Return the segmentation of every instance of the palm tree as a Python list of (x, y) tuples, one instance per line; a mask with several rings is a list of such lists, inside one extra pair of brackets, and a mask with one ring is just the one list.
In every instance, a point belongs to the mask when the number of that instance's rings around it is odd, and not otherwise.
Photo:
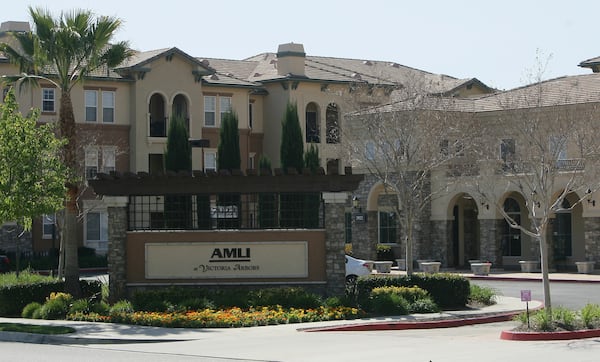
[[(62, 13), (56, 18), (47, 10), (29, 7), (29, 11), (33, 21), (33, 32), (12, 34), (17, 42), (0, 44), (0, 50), (5, 52), (11, 61), (19, 67), (21, 75), (10, 77), (10, 81), (20, 81), (21, 85), (30, 83), (37, 84), (37, 80), (43, 79), (54, 84), (60, 93), (59, 120), (58, 135), (68, 141), (62, 151), (62, 161), (73, 173), (77, 169), (76, 158), (77, 141), (74, 115), (70, 92), (76, 84), (82, 81), (94, 71), (113, 68), (132, 55), (126, 42), (110, 43), (112, 38), (121, 25), (121, 21), (117, 18), (102, 16), (97, 17), (87, 10), (76, 10)], [(77, 240), (75, 236), (77, 201), (79, 186), (77, 182), (73, 182), (68, 185), (68, 196), (65, 202), (64, 225), (61, 234), (61, 248), (64, 252), (64, 271), (66, 290), (75, 295), (79, 295), (79, 271), (77, 257)]]

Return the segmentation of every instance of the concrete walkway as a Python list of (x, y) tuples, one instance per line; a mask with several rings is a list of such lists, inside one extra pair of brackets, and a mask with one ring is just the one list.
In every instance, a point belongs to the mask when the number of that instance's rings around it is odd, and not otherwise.
[[(109, 323), (100, 323), (54, 320), (36, 320), (16, 318), (0, 318), (0, 323), (20, 323), (69, 326), (77, 329), (75, 333), (55, 336), (12, 332), (0, 332), (0, 341), (5, 341), (50, 344), (106, 344), (129, 343), (149, 343), (194, 340), (203, 338), (212, 329), (159, 328)], [(295, 324), (286, 325), (286, 328), (292, 328), (301, 332), (335, 330), (363, 330), (440, 328), (457, 326), (449, 321), (458, 321), (459, 325), (486, 323), (509, 319), (512, 315), (525, 311), (526, 305), (517, 298), (499, 296), (497, 304), (480, 308), (431, 314), (417, 314), (404, 316)], [(487, 276), (474, 276), (470, 274), (464, 274), (467, 278), (488, 279), (521, 280), (541, 279), (541, 275), (537, 273), (516, 273), (494, 272)], [(552, 281), (600, 283), (600, 274), (586, 274), (554, 273), (550, 275)], [(529, 302), (529, 309), (535, 309), (541, 307), (542, 303), (538, 301)], [(265, 329), (257, 328), (257, 333)], [(403, 273), (397, 271), (391, 273)], [(405, 326), (399, 329), (399, 325)]]

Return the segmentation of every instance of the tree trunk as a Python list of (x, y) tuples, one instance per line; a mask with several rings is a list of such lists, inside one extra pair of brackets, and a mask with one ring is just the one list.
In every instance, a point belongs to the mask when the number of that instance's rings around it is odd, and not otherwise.
[[(61, 233), (61, 241), (64, 251), (64, 263), (65, 291), (77, 298), (81, 295), (81, 291), (79, 283), (79, 271), (77, 251), (78, 244), (76, 231), (77, 229), (77, 201), (78, 187), (75, 183), (71, 182), (67, 185), (68, 189), (68, 198), (65, 203), (64, 222), (64, 228)], [(75, 121), (70, 93), (63, 88), (61, 95), (59, 121), (59, 128), (60, 136), (68, 141), (63, 150), (63, 159), (64, 163), (71, 171), (75, 175), (79, 174), (75, 155), (77, 146), (76, 143)]]
[(409, 226), (407, 229), (406, 242), (405, 248), (406, 252), (406, 272), (409, 276), (413, 274), (413, 250), (412, 227)]
[(550, 290), (548, 260), (548, 249), (546, 231), (546, 226), (542, 226), (540, 230), (540, 234), (539, 238), (540, 248), (541, 268), (543, 288), (544, 298), (544, 305), (546, 314), (550, 316), (552, 312), (551, 299)]

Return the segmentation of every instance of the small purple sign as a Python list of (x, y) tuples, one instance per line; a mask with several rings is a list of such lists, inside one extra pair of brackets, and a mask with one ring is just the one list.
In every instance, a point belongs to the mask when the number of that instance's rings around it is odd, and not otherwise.
[(520, 291), (521, 297), (521, 301), (527, 302), (531, 301), (531, 290), (522, 290)]

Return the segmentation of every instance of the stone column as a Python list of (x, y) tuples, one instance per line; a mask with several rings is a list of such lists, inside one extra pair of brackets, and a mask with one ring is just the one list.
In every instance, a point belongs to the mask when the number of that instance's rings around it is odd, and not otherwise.
[(480, 255), (480, 259), (489, 261), (496, 265), (500, 265), (499, 253), (501, 249), (499, 238), (497, 234), (497, 223), (496, 219), (479, 219)]
[(326, 236), (325, 240), (326, 260), (326, 272), (327, 294), (334, 295), (343, 296), (345, 292), (345, 254), (344, 250), (345, 242), (345, 206), (348, 198), (348, 194), (344, 192), (324, 192), (322, 196), (325, 203), (325, 228)]
[(588, 261), (595, 261), (596, 263), (600, 262), (600, 217), (587, 217), (582, 220), (584, 220), (585, 258)]
[(128, 197), (124, 196), (103, 196), (103, 200), (107, 206), (108, 214), (108, 265), (109, 287), (109, 302), (113, 303), (119, 300), (124, 299), (127, 295), (126, 287), (127, 269), (126, 249), (127, 231), (127, 215)]

